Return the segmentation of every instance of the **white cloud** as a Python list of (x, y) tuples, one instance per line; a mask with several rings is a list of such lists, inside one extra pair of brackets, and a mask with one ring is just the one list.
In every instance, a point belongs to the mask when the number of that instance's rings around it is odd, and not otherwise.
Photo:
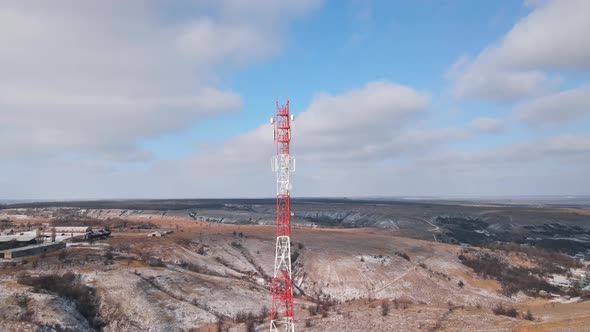
[(190, 58), (199, 64), (215, 64), (223, 62), (229, 59), (238, 62), (250, 61), (278, 51), (278, 45), (274, 42), (279, 40), (276, 36), (276, 31), (265, 29), (258, 31), (253, 27), (247, 24), (236, 25), (228, 25), (213, 21), (207, 18), (203, 19), (189, 23), (183, 28), (178, 40), (178, 44), (180, 49), (187, 58)]
[(590, 180), (586, 175), (588, 162), (590, 164), (590, 134), (563, 134), (552, 137), (527, 140), (505, 144), (489, 148), (481, 148), (470, 150), (447, 149), (419, 157), (392, 169), (379, 177), (390, 180), (383, 185), (389, 184), (393, 188), (401, 188), (400, 193), (406, 195), (439, 195), (443, 196), (462, 195), (482, 196), (489, 195), (561, 195), (565, 194), (586, 195)]
[[(137, 0), (88, 2), (72, 1), (4, 1), (0, 7), (0, 150), (3, 160), (2, 173), (12, 175), (1, 180), (0, 197), (61, 198), (138, 197), (190, 197), (273, 196), (274, 184), (269, 161), (274, 151), (270, 124), (213, 145), (207, 145), (188, 158), (148, 163), (126, 163), (150, 159), (152, 155), (137, 144), (143, 139), (184, 130), (204, 118), (240, 109), (243, 101), (236, 92), (216, 89), (221, 73), (281, 53), (285, 23), (317, 7), (320, 1), (220, 0), (166, 2)], [(504, 121), (491, 117), (479, 117), (464, 128), (433, 128), (426, 125), (430, 100), (430, 93), (387, 81), (376, 81), (343, 93), (317, 95), (295, 121), (292, 153), (298, 158), (294, 195), (331, 195), (336, 196), (414, 194), (509, 194), (523, 187), (528, 194), (547, 180), (542, 193), (588, 190), (588, 177), (580, 179), (590, 161), (590, 138), (586, 135), (567, 134), (480, 150), (452, 149), (476, 133), (497, 133), (503, 131)], [(457, 97), (512, 101), (545, 93), (554, 89), (549, 70), (588, 70), (588, 45), (579, 31), (588, 31), (587, 2), (541, 2), (500, 41), (473, 58), (463, 58), (449, 71)], [(533, 125), (578, 120), (587, 113), (588, 95), (587, 86), (547, 96), (524, 104), (518, 110), (519, 118)], [(171, 13), (170, 6), (184, 6), (184, 10)]]
[[(419, 195), (505, 195), (528, 194), (582, 194), (587, 192), (588, 178), (584, 177), (590, 157), (590, 136), (582, 134), (565, 134), (547, 138), (530, 140), (470, 151), (453, 149), (443, 143), (464, 139), (460, 130), (443, 130), (432, 134), (426, 131), (405, 135), (400, 141), (425, 153), (393, 152), (389, 150), (378, 159), (364, 159), (358, 156), (350, 160), (335, 159), (327, 149), (327, 159), (319, 160), (306, 158), (306, 151), (300, 151), (295, 155), (298, 159), (296, 172), (293, 179), (294, 196), (324, 196)], [(164, 196), (173, 195), (204, 197), (268, 197), (274, 194), (274, 180), (270, 168), (269, 158), (273, 153), (270, 125), (243, 136), (236, 138), (206, 154), (195, 155), (192, 159), (162, 163), (150, 172), (149, 179), (163, 179), (156, 185)], [(300, 136), (294, 136), (293, 147), (297, 146)], [(161, 174), (174, 174), (164, 178)], [(353, 152), (344, 150), (344, 155)]]
[[(221, 91), (215, 88), (217, 67), (244, 64), (271, 56), (280, 50), (283, 25), (291, 19), (317, 6), (318, 1), (222, 1), (178, 2), (173, 6), (186, 6), (186, 13), (169, 13), (171, 4), (161, 1), (118, 1), (110, 0), (95, 2), (64, 0), (49, 3), (44, 1), (4, 1), (0, 6), (0, 138), (3, 142), (0, 148), (3, 158), (48, 157), (73, 154), (116, 160), (144, 160), (151, 155), (139, 147), (140, 140), (188, 128), (201, 119), (241, 109), (241, 97), (233, 91)], [(177, 15), (171, 20), (164, 14)], [(252, 10), (249, 16), (239, 15)]]
[(376, 153), (394, 144), (395, 138), (400, 135), (400, 130), (409, 119), (423, 112), (427, 106), (430, 98), (427, 93), (417, 91), (411, 88), (384, 81), (367, 83), (363, 88), (354, 90), (335, 96), (324, 94), (315, 98), (305, 112), (298, 117), (295, 128), (298, 139), (297, 148), (307, 155), (314, 156), (318, 159), (340, 158), (347, 155), (352, 156), (355, 152), (366, 154)]
[(536, 99), (526, 103), (517, 109), (517, 117), (521, 120), (526, 122), (532, 126), (538, 126), (564, 123), (579, 119), (590, 114), (590, 85), (581, 87), (553, 94)]
[[(590, 136), (585, 134), (566, 134), (557, 136), (469, 151), (444, 148), (427, 154), (399, 155), (394, 161), (340, 162), (298, 161), (293, 180), (295, 197), (316, 196), (423, 195), (534, 195), (586, 194), (590, 181), (587, 176), (587, 166), (590, 161)], [(50, 162), (40, 169), (32, 165), (19, 165), (14, 177), (5, 180), (0, 190), (0, 198), (15, 198), (5, 191), (18, 183), (11, 192), (21, 193), (21, 197), (57, 199), (116, 197), (124, 198), (135, 197), (270, 197), (274, 195), (275, 182), (269, 160), (273, 152), (272, 137), (268, 127), (231, 140), (203, 154), (195, 155), (191, 159), (158, 162), (152, 169), (112, 173), (104, 169), (102, 164)]]
[[(414, 128), (418, 118), (425, 116), (430, 98), (428, 94), (405, 86), (385, 81), (369, 82), (362, 87), (336, 95), (324, 94), (317, 96), (303, 112), (296, 116), (293, 130), (292, 153), (297, 160), (298, 168), (294, 181), (296, 195), (355, 195), (372, 193), (371, 188), (384, 188), (386, 182), (375, 184), (375, 175), (389, 168), (388, 164), (396, 164), (408, 158), (430, 152), (436, 147), (451, 142), (468, 138), (468, 130), (453, 128)], [(273, 196), (274, 181), (270, 168), (270, 158), (275, 153), (271, 125), (267, 124), (245, 134), (229, 139), (221, 144), (207, 147), (187, 159), (159, 163), (151, 172), (155, 174), (175, 174), (178, 182), (167, 180), (168, 183), (162, 184), (163, 192), (179, 190), (189, 196), (215, 197), (220, 196)]]
[(541, 94), (555, 88), (555, 82), (549, 79), (545, 71), (556, 70), (590, 70), (590, 43), (585, 42), (587, 38), (586, 34), (590, 29), (590, 2), (583, 0), (555, 0), (540, 4), (528, 15), (522, 19), (496, 44), (490, 45), (473, 59), (462, 57), (451, 69), (448, 76), (453, 84), (453, 94), (458, 98), (491, 100), (501, 102), (508, 102)]
[[(300, 158), (325, 161), (340, 160), (384, 159), (395, 157), (394, 153), (410, 153), (420, 146), (427, 146), (431, 143), (452, 139), (462, 134), (455, 130), (433, 130), (422, 132), (410, 130), (406, 127), (416, 117), (424, 113), (430, 99), (428, 94), (408, 87), (385, 81), (368, 82), (364, 87), (336, 95), (322, 94), (316, 97), (306, 109), (296, 117), (293, 127), (293, 153)], [(216, 146), (197, 157), (200, 161), (207, 160), (213, 162), (226, 161), (230, 164), (239, 160), (246, 162), (261, 159), (267, 160), (273, 154), (272, 125), (263, 125), (255, 130), (228, 140), (221, 146)]]
[(590, 43), (585, 42), (587, 38), (587, 33), (590, 29), (590, 2), (583, 0), (554, 0), (536, 8), (532, 13), (517, 23), (513, 28), (504, 38), (498, 48), (490, 50), (500, 63), (513, 68), (526, 69), (542, 68), (547, 69), (577, 69), (590, 70)]
[(532, 71), (512, 71), (497, 67), (496, 64), (487, 63), (483, 60), (475, 60), (475, 62), (470, 62), (463, 65), (458, 65), (455, 67), (456, 73), (451, 73), (449, 76), (453, 82), (453, 93), (456, 98), (465, 99), (473, 99), (492, 100), (498, 102), (512, 102), (523, 98), (536, 96), (550, 89), (546, 81), (546, 75), (541, 71), (536, 70)]
[[(491, 165), (500, 165), (503, 167), (510, 167), (514, 163), (521, 163), (531, 166), (530, 162), (551, 161), (556, 161), (562, 158), (567, 158), (585, 156), (590, 157), (590, 135), (586, 134), (562, 134), (556, 136), (545, 138), (527, 140), (520, 142), (514, 142), (507, 144), (490, 148), (472, 151), (442, 151), (422, 159), (422, 163), (428, 165), (434, 164), (439, 165), (466, 165), (482, 167), (488, 167)], [(534, 169), (537, 167), (530, 167)]]
[(473, 120), (470, 124), (470, 128), (477, 132), (486, 133), (499, 133), (504, 131), (504, 123), (500, 120), (496, 118), (485, 117), (481, 117)]

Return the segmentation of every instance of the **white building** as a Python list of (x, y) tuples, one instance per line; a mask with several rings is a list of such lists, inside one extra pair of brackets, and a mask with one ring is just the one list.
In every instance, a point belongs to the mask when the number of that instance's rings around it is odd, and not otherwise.
[(83, 234), (87, 233), (91, 231), (91, 227), (81, 226), (64, 226), (60, 227), (55, 227), (55, 231), (57, 235), (76, 234)]

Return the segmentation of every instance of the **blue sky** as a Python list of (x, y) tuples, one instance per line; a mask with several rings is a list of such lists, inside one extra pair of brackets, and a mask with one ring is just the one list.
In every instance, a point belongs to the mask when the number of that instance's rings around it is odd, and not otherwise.
[(4, 74), (0, 81), (0, 137), (4, 162), (0, 168), (0, 199), (65, 199), (147, 197), (272, 197), (274, 186), (268, 160), (273, 152), (268, 119), (273, 115), (275, 99), (290, 98), (292, 112), (299, 116), (294, 132), (293, 149), (299, 160), (293, 195), (305, 196), (414, 196), (577, 195), (588, 194), (587, 166), (590, 159), (590, 46), (584, 35), (590, 29), (589, 4), (584, 0), (472, 1), (439, 1), (203, 0), (103, 2), (97, 3), (63, 0), (50, 5), (40, 1), (9, 1), (0, 5), (0, 69)]
[[(193, 147), (186, 145), (187, 140), (220, 140), (229, 135), (255, 129), (272, 114), (272, 104), (269, 99), (290, 97), (294, 114), (304, 111), (314, 96), (322, 92), (341, 93), (355, 88), (373, 80), (390, 80), (418, 88), (437, 92), (432, 96), (438, 100), (432, 107), (444, 110), (460, 109), (472, 105), (451, 100), (448, 95), (445, 72), (452, 63), (463, 54), (476, 54), (492, 40), (496, 40), (512, 27), (519, 18), (532, 10), (518, 1), (504, 1), (477, 3), (470, 1), (422, 2), (358, 1), (333, 1), (325, 3), (317, 10), (289, 25), (283, 37), (285, 46), (276, 57), (222, 74), (220, 86), (240, 93), (244, 103), (242, 111), (236, 114), (229, 114), (200, 123), (181, 134), (175, 133), (147, 141), (145, 146), (154, 150), (161, 158), (175, 158), (190, 153)], [(478, 115), (455, 111), (435, 120), (442, 125), (454, 124), (465, 125)], [(472, 106), (482, 110), (502, 111), (485, 103)]]

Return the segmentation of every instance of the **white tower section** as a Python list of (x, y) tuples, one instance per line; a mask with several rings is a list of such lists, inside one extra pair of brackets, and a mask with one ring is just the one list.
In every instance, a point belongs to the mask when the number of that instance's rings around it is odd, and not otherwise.
[(295, 168), (295, 161), (290, 155), (291, 125), (293, 118), (289, 112), (289, 102), (283, 107), (279, 107), (278, 103), (275, 117), (270, 120), (274, 127), (273, 134), (277, 149), (276, 154), (271, 160), (272, 168), (276, 173), (276, 189), (277, 193), (276, 210), (276, 245), (273, 278), (271, 286), (272, 299), (270, 325), (270, 332), (294, 332), (292, 277), (291, 271), (290, 228), (291, 209), (290, 204), (291, 181), (290, 177)]

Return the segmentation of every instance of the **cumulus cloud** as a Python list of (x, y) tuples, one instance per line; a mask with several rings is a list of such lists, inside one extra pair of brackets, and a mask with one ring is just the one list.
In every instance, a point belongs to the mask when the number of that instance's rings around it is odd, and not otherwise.
[(282, 1), (260, 0), (251, 1), (243, 0), (209, 0), (189, 3), (188, 8), (197, 13), (206, 12), (212, 12), (213, 16), (202, 16), (193, 18), (181, 25), (176, 42), (182, 53), (196, 63), (206, 65), (232, 62), (241, 64), (266, 58), (279, 52), (282, 46), (281, 31), (285, 22), (316, 8), (321, 4), (321, 0)]
[[(423, 115), (430, 100), (428, 93), (419, 91), (409, 87), (386, 81), (368, 82), (365, 86), (337, 95), (319, 94), (304, 111), (297, 116), (293, 127), (294, 135), (293, 153), (304, 159), (329, 162), (334, 160), (345, 161), (381, 160), (393, 157), (397, 154), (410, 153), (421, 147), (427, 147), (431, 142), (454, 138), (461, 134), (451, 130), (433, 130), (421, 132), (410, 130), (407, 125), (419, 115)], [(251, 155), (265, 151), (266, 155), (272, 152), (272, 148), (262, 151), (261, 147), (272, 147), (272, 129), (270, 125), (265, 125), (249, 133), (228, 141), (221, 150), (228, 156)]]
[[(232, 0), (178, 1), (172, 5), (163, 1), (5, 1), (0, 6), (0, 136), (3, 173), (12, 175), (1, 180), (0, 197), (50, 198), (153, 197), (236, 197), (273, 196), (275, 188), (269, 160), (274, 151), (270, 124), (217, 143), (205, 144), (187, 158), (147, 162), (153, 155), (138, 144), (142, 139), (183, 131), (204, 118), (239, 110), (243, 101), (236, 92), (216, 88), (222, 73), (281, 53), (284, 24), (319, 6), (319, 0)], [(524, 187), (529, 194), (542, 182), (548, 184), (536, 193), (582, 192), (588, 188), (587, 166), (590, 161), (590, 136), (582, 134), (568, 134), (477, 150), (477, 141), (467, 149), (460, 143), (481, 133), (501, 133), (505, 122), (495, 117), (479, 117), (463, 128), (435, 128), (429, 123), (430, 93), (388, 81), (374, 81), (345, 92), (318, 94), (296, 119), (292, 152), (299, 162), (293, 189), (296, 196), (505, 194)], [(536, 1), (531, 14), (519, 22), (499, 43), (490, 46), (473, 58), (463, 57), (449, 72), (457, 97), (512, 101), (552, 91), (551, 70), (588, 70), (587, 46), (580, 31), (588, 31), (587, 2), (573, 1)], [(578, 120), (587, 114), (589, 88), (582, 87), (525, 102), (517, 110), (518, 118), (532, 125)], [(501, 189), (501, 181), (511, 181)]]
[[(479, 167), (487, 167), (491, 165), (501, 165), (507, 167), (514, 163), (522, 163), (533, 166), (529, 163), (549, 160), (550, 161), (556, 161), (565, 158), (569, 158), (590, 157), (590, 135), (586, 134), (562, 134), (552, 137), (528, 140), (498, 146), (481, 150), (469, 151), (445, 151), (437, 153), (422, 159), (422, 164), (453, 165), (476, 165)], [(534, 169), (537, 167), (530, 167)]]
[(517, 109), (517, 117), (532, 126), (539, 126), (565, 123), (579, 119), (590, 114), (590, 86), (584, 86), (564, 91), (539, 98), (526, 103)]
[[(557, 136), (469, 151), (453, 149), (447, 146), (425, 154), (397, 155), (394, 160), (386, 160), (355, 163), (300, 161), (294, 177), (294, 196), (313, 196), (424, 195), (428, 196), (473, 195), (587, 194), (588, 185), (587, 166), (590, 161), (590, 136), (586, 134), (565, 134)], [(117, 197), (123, 198), (184, 197), (270, 197), (275, 194), (274, 180), (269, 160), (273, 152), (270, 127), (262, 127), (255, 131), (236, 138), (219, 147), (187, 159), (158, 162), (153, 168), (131, 172), (104, 173), (100, 165), (49, 163), (40, 170), (30, 165), (20, 166), (15, 179), (29, 178), (10, 192), (22, 193), (22, 197), (44, 198)], [(12, 177), (0, 190), (0, 194), (14, 183)], [(71, 167), (65, 175), (64, 167)], [(120, 188), (114, 193), (112, 187)], [(91, 172), (93, 179), (87, 176)]]
[[(324, 93), (317, 96), (305, 110), (296, 117), (293, 126), (293, 152), (299, 158), (328, 162), (336, 160), (345, 161), (384, 159), (394, 157), (396, 153), (411, 153), (419, 147), (428, 147), (431, 143), (453, 139), (464, 134), (458, 129), (436, 129), (425, 131), (411, 130), (407, 127), (417, 116), (424, 115), (430, 99), (429, 94), (409, 87), (386, 81), (367, 82), (363, 87), (335, 95)], [(245, 162), (262, 159), (267, 160), (273, 153), (272, 126), (267, 124), (245, 134), (229, 139), (221, 145), (209, 146), (198, 157), (199, 161), (210, 160), (213, 164), (219, 160), (227, 161), (231, 164), (239, 160)]]
[(242, 62), (264, 57), (267, 54), (277, 52), (278, 45), (269, 41), (279, 39), (273, 35), (277, 33), (272, 30), (262, 30), (258, 31), (253, 27), (246, 24), (236, 24), (228, 25), (214, 21), (208, 18), (188, 23), (183, 29), (178, 39), (178, 44), (183, 55), (194, 60), (199, 64), (213, 64), (220, 63), (227, 60), (228, 58), (234, 61)]
[[(279, 51), (283, 19), (297, 16), (318, 5), (318, 1), (295, 1), (277, 2), (264, 0), (252, 1), (180, 1), (173, 6), (163, 1), (113, 1), (85, 2), (70, 0), (60, 0), (49, 3), (44, 1), (5, 1), (0, 4), (0, 106), (2, 113), (0, 123), (0, 138), (4, 143), (0, 147), (3, 158), (22, 158), (34, 156), (85, 155), (119, 161), (147, 160), (151, 152), (140, 149), (138, 141), (185, 129), (204, 118), (241, 109), (241, 97), (233, 91), (223, 91), (215, 88), (217, 65), (240, 65), (263, 59)], [(166, 13), (174, 6), (184, 6), (184, 13)], [(246, 8), (258, 10), (249, 15), (240, 15)], [(173, 20), (165, 15), (177, 15)]]
[(586, 42), (586, 34), (590, 29), (590, 2), (583, 0), (554, 0), (538, 4), (530, 14), (521, 20), (498, 42), (486, 48), (474, 58), (462, 57), (449, 71), (448, 76), (453, 84), (453, 92), (456, 98), (493, 100), (499, 102), (508, 102), (541, 94), (555, 88), (555, 81), (547, 77), (546, 70), (590, 70), (590, 44)]
[[(467, 130), (458, 128), (416, 128), (417, 119), (426, 115), (430, 99), (429, 94), (412, 88), (387, 81), (375, 81), (353, 90), (334, 95), (325, 93), (317, 96), (303, 112), (296, 116), (293, 130), (292, 153), (297, 160), (298, 167), (294, 192), (298, 195), (324, 195), (370, 193), (371, 187), (380, 188), (382, 184), (375, 185), (375, 174), (388, 168), (387, 164), (399, 162), (404, 159), (431, 151), (436, 147), (446, 143), (467, 138), (469, 134)], [(160, 163), (151, 171), (157, 174), (175, 174), (183, 180), (175, 184), (169, 180), (162, 188), (185, 188), (196, 191), (203, 196), (243, 196), (262, 195), (269, 196), (273, 194), (274, 183), (270, 169), (270, 158), (275, 153), (271, 124), (266, 124), (252, 131), (227, 140), (221, 144), (206, 146), (187, 159)]]
[(297, 145), (301, 152), (307, 156), (317, 159), (352, 158), (358, 153), (367, 157), (374, 154), (378, 156), (396, 144), (395, 139), (399, 137), (401, 129), (409, 119), (423, 112), (431, 99), (427, 93), (417, 91), (412, 88), (384, 81), (367, 83), (364, 87), (335, 96), (327, 94), (320, 95), (314, 99), (306, 111), (299, 116), (294, 127), (300, 138)]
[(473, 120), (470, 124), (471, 129), (477, 132), (484, 133), (499, 133), (504, 131), (504, 123), (500, 120), (496, 118), (485, 117), (481, 117)]
[(586, 32), (590, 30), (590, 2), (583, 0), (555, 0), (537, 8), (529, 15), (516, 24), (512, 30), (506, 35), (497, 49), (491, 50), (502, 64), (512, 67), (526, 69), (540, 68), (549, 69), (581, 69), (586, 70), (590, 69), (590, 44), (585, 42)]
[(449, 75), (453, 83), (453, 93), (455, 97), (462, 99), (474, 99), (489, 100), (503, 103), (516, 101), (523, 98), (536, 96), (551, 89), (547, 84), (546, 74), (539, 70), (527, 71), (514, 71), (496, 67), (497, 65), (489, 62), (489, 60), (480, 60), (478, 59), (473, 62), (469, 61), (457, 64)]
[(485, 148), (467, 150), (443, 149), (430, 154), (418, 157), (381, 174), (381, 178), (389, 180), (391, 188), (402, 187), (401, 193), (408, 195), (438, 195), (445, 196), (460, 195), (464, 196), (501, 195), (561, 195), (565, 194), (586, 195), (590, 179), (586, 176), (587, 166), (590, 161), (590, 134), (562, 134), (557, 136), (535, 139), (531, 139)]
[[(585, 174), (590, 157), (590, 134), (564, 134), (553, 137), (527, 140), (488, 148), (471, 150), (453, 149), (451, 143), (465, 138), (465, 131), (449, 129), (430, 132), (426, 131), (414, 131), (410, 134), (402, 134), (396, 139), (408, 146), (400, 151), (384, 150), (380, 159), (362, 158), (352, 160), (330, 159), (329, 149), (327, 159), (321, 160), (305, 158), (308, 152), (301, 150), (295, 155), (298, 161), (297, 171), (293, 180), (295, 196), (432, 195), (492, 195), (585, 193), (589, 182)], [(150, 171), (150, 179), (160, 179), (162, 174), (175, 174), (158, 184), (161, 193), (205, 197), (232, 197), (273, 196), (274, 182), (269, 160), (273, 152), (270, 126), (265, 126), (244, 136), (236, 138), (211, 152), (194, 156), (189, 160), (161, 163)], [(296, 132), (293, 143), (294, 148), (300, 143)], [(412, 153), (405, 148), (418, 150), (426, 153)]]

